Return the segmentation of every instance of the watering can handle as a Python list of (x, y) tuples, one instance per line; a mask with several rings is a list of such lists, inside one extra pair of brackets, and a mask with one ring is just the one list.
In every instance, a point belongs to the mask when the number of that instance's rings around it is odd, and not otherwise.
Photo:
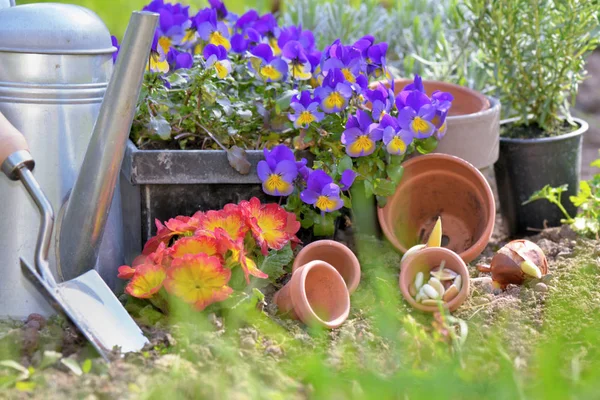
[[(15, 171), (25, 163), (29, 169), (33, 169), (33, 161), (28, 153), (29, 153), (29, 148), (25, 138), (4, 116), (0, 111), (0, 165), (5, 173), (9, 178), (14, 180), (19, 179)], [(17, 152), (23, 152), (18, 154), (21, 157), (10, 157), (14, 155), (17, 156)], [(9, 158), (15, 158), (15, 160), (9, 160)]]

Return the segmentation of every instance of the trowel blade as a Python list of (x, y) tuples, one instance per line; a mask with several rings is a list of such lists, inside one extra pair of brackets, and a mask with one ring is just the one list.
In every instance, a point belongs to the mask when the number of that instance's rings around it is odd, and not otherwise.
[(21, 262), (44, 288), (91, 343), (103, 358), (109, 361), (109, 353), (117, 346), (122, 353), (139, 351), (147, 344), (148, 340), (117, 298), (95, 270), (91, 270), (76, 278), (59, 284), (55, 287), (51, 287), (30, 264), (21, 258)]

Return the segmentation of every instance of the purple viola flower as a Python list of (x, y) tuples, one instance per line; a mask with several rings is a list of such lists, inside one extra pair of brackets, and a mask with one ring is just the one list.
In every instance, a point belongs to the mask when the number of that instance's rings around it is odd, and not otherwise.
[(384, 42), (377, 44), (370, 47), (367, 52), (367, 74), (370, 76), (374, 76), (377, 78), (387, 75), (386, 68), (386, 56), (388, 45)]
[(218, 77), (221, 79), (223, 79), (231, 73), (232, 69), (231, 63), (227, 57), (227, 52), (223, 46), (217, 46), (213, 44), (210, 44), (205, 47), (203, 51), (203, 55), (206, 61), (205, 67), (208, 68), (214, 67)]
[(211, 8), (216, 10), (218, 20), (224, 20), (228, 15), (228, 11), (226, 7), (222, 1), (220, 0), (208, 0), (208, 2)]
[(274, 57), (272, 49), (268, 44), (260, 43), (251, 51), (252, 57), (249, 63), (250, 67), (256, 74), (259, 78), (267, 82), (271, 82), (283, 80), (287, 78), (288, 67), (287, 63), (278, 57)]
[(312, 31), (308, 30), (303, 30), (301, 26), (290, 26), (281, 30), (278, 40), (278, 44), (279, 48), (283, 49), (287, 43), (292, 41), (300, 43), (301, 47), (305, 50), (306, 53), (310, 53), (315, 50), (315, 41), (314, 36)]
[(311, 65), (311, 73), (313, 74), (313, 78), (318, 73), (320, 72), (321, 52), (317, 50), (311, 52), (306, 55)]
[(346, 80), (351, 83), (356, 83), (356, 78), (360, 72), (361, 53), (358, 49), (351, 46), (342, 46), (338, 38), (331, 46), (329, 46), (325, 53), (325, 58), (321, 71), (326, 72), (332, 69), (340, 69), (344, 75)]
[(301, 160), (296, 162), (296, 166), (299, 174), (304, 181), (307, 181), (309, 176), (312, 171), (307, 165), (307, 161), (306, 158), (302, 158)]
[(366, 90), (365, 95), (366, 99), (371, 102), (372, 108), (372, 116), (375, 121), (380, 121), (383, 116), (389, 114), (390, 111), (394, 103), (394, 95), (393, 91), (387, 88), (382, 84), (378, 84), (374, 90)]
[(198, 35), (202, 40), (206, 41), (210, 44), (213, 44), (219, 46), (223, 46), (228, 51), (231, 47), (229, 39), (229, 31), (225, 23), (217, 20), (217, 11), (214, 9), (208, 8), (198, 12), (194, 20)]
[(282, 53), (278, 43), (278, 38), (280, 35), (281, 31), (273, 14), (269, 13), (262, 16), (254, 23), (254, 27), (271, 47), (272, 47), (274, 55), (278, 56)]
[(351, 169), (347, 169), (342, 173), (340, 181), (341, 189), (342, 191), (346, 191), (350, 189), (355, 180), (358, 175), (355, 171)]
[(181, 44), (184, 37), (186, 37), (186, 31), (190, 28), (192, 23), (189, 18), (189, 6), (184, 6), (180, 4), (165, 4), (163, 0), (155, 0), (142, 9), (145, 11), (151, 11), (159, 14), (159, 21), (157, 29), (159, 33), (159, 43), (163, 48), (166, 55), (172, 46)]
[(431, 122), (433, 123), (436, 128), (435, 136), (439, 141), (444, 137), (447, 129), (446, 118), (451, 107), (454, 98), (450, 93), (438, 91), (435, 91), (432, 95), (432, 103), (436, 110), (435, 114)]
[(284, 59), (288, 64), (292, 77), (297, 80), (309, 80), (312, 76), (311, 70), (312, 70), (311, 64), (306, 55), (305, 51), (300, 43), (296, 41), (288, 41), (283, 48), (282, 53)]
[(300, 195), (301, 200), (306, 203), (314, 206), (321, 210), (322, 213), (335, 211), (339, 209), (343, 206), (343, 202), (340, 196), (340, 187), (334, 183), (332, 178), (324, 170), (314, 170), (308, 178), (306, 189), (301, 192)]
[(233, 52), (240, 53), (244, 53), (255, 46), (260, 42), (262, 38), (259, 32), (252, 28), (248, 28), (243, 31), (239, 33), (234, 34), (231, 38), (231, 48)]
[(397, 120), (389, 115), (385, 115), (381, 120), (380, 127), (383, 132), (383, 142), (386, 147), (387, 152), (393, 155), (400, 155), (405, 154), (408, 147), (413, 140), (413, 136), (411, 132), (405, 129), (401, 129)]
[(423, 93), (426, 93), (422, 82), (422, 78), (418, 75), (416, 74), (414, 79), (413, 82), (405, 86), (402, 90), (403, 91), (411, 91), (416, 90)]
[(116, 51), (112, 54), (113, 62), (113, 63), (117, 63), (116, 62), (120, 48), (119, 43), (118, 45), (118, 40), (115, 36), (111, 36), (111, 40), (112, 44), (116, 49)]
[(250, 27), (253, 27), (254, 23), (258, 20), (259, 16), (256, 10), (250, 10), (238, 18), (235, 24), (235, 28), (240, 30), (244, 30)]
[(320, 122), (324, 117), (324, 113), (319, 111), (319, 98), (312, 99), (310, 91), (306, 90), (291, 99), (290, 107), (294, 110), (294, 113), (289, 114), (289, 119), (294, 122), (294, 128), (307, 128), (312, 122)]
[(437, 109), (431, 104), (431, 100), (423, 93), (415, 90), (409, 92), (405, 99), (405, 107), (399, 110), (398, 118), (399, 124), (401, 128), (410, 132), (417, 138), (421, 139), (429, 137), (435, 132), (435, 126), (431, 121), (435, 115)]
[(147, 69), (152, 72), (158, 72), (167, 73), (169, 70), (169, 66), (164, 49), (159, 43), (159, 33), (157, 29), (154, 35), (153, 41), (151, 47)]
[(167, 60), (172, 70), (184, 69), (188, 69), (192, 67), (193, 63), (193, 58), (191, 54), (186, 52), (181, 52), (172, 47), (167, 55)]
[(374, 123), (367, 112), (359, 109), (356, 115), (349, 118), (346, 125), (346, 130), (342, 133), (341, 142), (345, 145), (347, 154), (352, 157), (368, 156), (375, 151), (377, 142), (382, 139), (382, 130), (377, 123)]
[(298, 175), (298, 168), (292, 150), (284, 145), (278, 145), (271, 151), (264, 149), (265, 160), (261, 160), (257, 166), (257, 173), (262, 182), (263, 191), (269, 195), (280, 196), (288, 196), (293, 192), (294, 188), (293, 182)]
[(352, 97), (353, 93), (351, 85), (346, 81), (342, 72), (340, 69), (334, 69), (329, 71), (322, 84), (322, 85), (315, 90), (315, 96), (321, 99), (321, 108), (327, 113), (334, 113), (343, 110), (347, 105), (350, 98)]

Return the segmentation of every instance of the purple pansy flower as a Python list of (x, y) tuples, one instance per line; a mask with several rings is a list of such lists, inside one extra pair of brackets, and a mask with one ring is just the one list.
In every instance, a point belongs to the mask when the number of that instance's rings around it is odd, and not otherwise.
[(239, 53), (243, 53), (252, 48), (261, 41), (262, 38), (259, 32), (252, 28), (246, 28), (243, 32), (234, 34), (231, 38), (231, 48), (233, 52)]
[(218, 21), (217, 16), (217, 12), (215, 9), (207, 8), (198, 12), (194, 20), (198, 35), (202, 40), (206, 41), (210, 44), (213, 44), (218, 46), (222, 46), (228, 51), (231, 47), (229, 39), (229, 31), (226, 25), (222, 21)]
[(116, 51), (112, 54), (113, 62), (113, 63), (117, 63), (116, 62), (120, 48), (119, 43), (118, 45), (118, 40), (115, 36), (111, 36), (111, 40), (112, 44), (116, 49)]
[(312, 53), (315, 49), (315, 41), (314, 36), (312, 31), (308, 30), (302, 30), (302, 26), (290, 26), (281, 30), (278, 40), (278, 44), (279, 48), (283, 49), (287, 43), (292, 41), (299, 42), (301, 46), (305, 51), (307, 53)]
[(431, 122), (433, 123), (436, 128), (435, 136), (439, 141), (444, 137), (447, 129), (446, 118), (454, 98), (450, 93), (438, 91), (435, 91), (432, 95), (432, 103), (436, 110), (435, 114)]
[(205, 67), (208, 68), (214, 67), (218, 77), (221, 79), (223, 79), (228, 76), (231, 72), (232, 68), (231, 63), (227, 57), (227, 52), (223, 46), (217, 46), (213, 44), (210, 44), (205, 47), (203, 51), (203, 55), (206, 61)]
[(386, 56), (388, 45), (384, 42), (377, 44), (370, 47), (367, 52), (367, 74), (370, 76), (374, 75), (377, 79), (378, 78), (387, 74), (386, 69)]
[(278, 57), (274, 57), (272, 49), (268, 44), (260, 43), (251, 52), (252, 58), (249, 64), (252, 70), (256, 73), (258, 77), (268, 82), (272, 82), (282, 80), (287, 77), (288, 67), (287, 63)]
[(181, 52), (172, 47), (167, 55), (167, 60), (170, 65), (172, 70), (183, 69), (188, 69), (192, 67), (193, 63), (193, 58), (191, 54), (186, 52)]
[(381, 120), (380, 127), (383, 132), (383, 142), (386, 147), (387, 152), (394, 155), (401, 155), (405, 153), (408, 147), (413, 140), (413, 136), (410, 131), (400, 128), (397, 120), (389, 115), (385, 115)]
[(359, 109), (356, 115), (349, 118), (346, 125), (346, 130), (342, 133), (341, 142), (345, 145), (347, 154), (352, 157), (366, 156), (371, 154), (375, 151), (377, 141), (382, 140), (382, 130), (377, 123), (374, 123), (367, 112)]
[(321, 108), (327, 113), (334, 113), (343, 110), (347, 105), (349, 100), (353, 94), (352, 88), (349, 83), (345, 80), (343, 73), (340, 69), (334, 69), (329, 71), (323, 82), (322, 86), (318, 87), (315, 91), (315, 96), (321, 99)]
[(235, 28), (242, 30), (244, 30), (248, 28), (253, 26), (254, 22), (259, 18), (258, 12), (254, 10), (250, 10), (245, 13), (239, 17), (235, 24)]
[(346, 191), (350, 189), (350, 188), (354, 182), (358, 174), (353, 170), (351, 169), (347, 169), (342, 173), (340, 181), (341, 189), (342, 191)]
[(293, 78), (299, 80), (309, 80), (312, 76), (311, 69), (311, 64), (308, 59), (304, 50), (300, 42), (294, 41), (289, 41), (283, 48), (282, 52), (284, 60), (288, 63)]
[(294, 113), (289, 114), (289, 119), (294, 122), (294, 128), (307, 128), (312, 122), (320, 122), (324, 117), (324, 113), (319, 111), (319, 98), (315, 99), (311, 98), (311, 92), (307, 90), (292, 98), (290, 106), (294, 111)]
[(293, 182), (298, 175), (298, 168), (292, 150), (284, 145), (278, 145), (271, 151), (264, 149), (265, 160), (258, 161), (257, 169), (257, 173), (262, 182), (262, 187), (264, 192), (270, 195), (279, 196), (288, 196), (293, 192), (294, 188)]
[(302, 158), (300, 161), (296, 161), (296, 165), (299, 174), (304, 181), (307, 181), (309, 176), (312, 171), (307, 165), (307, 161), (306, 158)]
[(372, 104), (372, 116), (375, 121), (380, 121), (383, 116), (389, 114), (390, 111), (394, 103), (394, 95), (393, 91), (387, 88), (382, 84), (378, 84), (374, 90), (366, 90), (365, 95), (366, 99)]
[(190, 28), (192, 23), (189, 18), (189, 6), (184, 6), (180, 4), (165, 4), (163, 0), (155, 0), (142, 9), (145, 11), (151, 11), (159, 14), (159, 21), (157, 29), (159, 33), (159, 44), (163, 49), (165, 53), (168, 53), (172, 46), (181, 44), (186, 35), (186, 31)]
[(422, 82), (422, 78), (418, 75), (415, 75), (413, 82), (405, 86), (402, 90), (403, 91), (411, 91), (416, 90), (423, 93), (426, 93)]
[(355, 83), (361, 67), (361, 54), (359, 50), (351, 46), (342, 46), (339, 39), (329, 46), (325, 53), (325, 58), (322, 68), (323, 72), (325, 72), (335, 68), (340, 69), (343, 73), (346, 80), (351, 83)]
[(343, 202), (340, 196), (340, 187), (333, 183), (333, 179), (327, 173), (322, 170), (314, 170), (307, 179), (307, 188), (300, 193), (300, 197), (302, 201), (308, 204), (316, 206), (322, 213), (335, 211), (339, 209), (343, 206)]
[(159, 43), (159, 33), (157, 29), (154, 35), (153, 41), (151, 47), (149, 58), (149, 62), (147, 68), (152, 72), (158, 72), (167, 73), (169, 70), (169, 66), (164, 49)]
[(224, 20), (228, 15), (228, 11), (226, 7), (222, 1), (220, 0), (208, 0), (208, 2), (212, 9), (216, 9), (217, 15), (218, 20)]
[(398, 118), (399, 124), (402, 129), (410, 131), (415, 137), (421, 139), (429, 137), (434, 134), (435, 126), (431, 121), (435, 115), (436, 109), (431, 103), (431, 100), (423, 93), (415, 90), (410, 92), (406, 97), (406, 106), (399, 111)]

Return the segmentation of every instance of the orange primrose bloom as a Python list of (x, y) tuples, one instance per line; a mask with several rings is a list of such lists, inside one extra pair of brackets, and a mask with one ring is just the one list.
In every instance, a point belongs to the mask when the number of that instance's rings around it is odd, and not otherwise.
[(296, 219), (294, 214), (286, 212), (283, 208), (276, 204), (272, 203), (261, 205), (259, 199), (255, 197), (248, 201), (242, 201), (240, 205), (244, 211), (246, 217), (250, 226), (254, 237), (260, 246), (261, 250), (264, 255), (268, 255), (268, 248), (278, 250), (282, 248), (291, 240), (298, 241), (294, 234), (300, 229), (300, 224)]
[(222, 237), (222, 240), (226, 240), (228, 248), (232, 252), (231, 256), (228, 260), (228, 263), (238, 263), (242, 267), (245, 277), (247, 283), (249, 283), (249, 275), (264, 279), (268, 278), (268, 275), (259, 269), (256, 264), (251, 258), (247, 256), (247, 252), (244, 246), (244, 239), (241, 238), (235, 241), (227, 237)]
[(223, 266), (218, 258), (204, 254), (193, 255), (187, 254), (182, 257), (174, 259), (172, 264), (167, 273), (167, 278), (164, 283), (166, 289), (169, 293), (178, 297), (188, 304), (192, 304), (199, 312), (212, 303), (225, 300), (234, 290), (227, 286), (231, 276), (231, 271)]
[(147, 255), (155, 251), (161, 242), (162, 243), (168, 244), (173, 236), (191, 236), (199, 226), (200, 221), (194, 217), (179, 216), (169, 220), (163, 224), (156, 218), (155, 222), (157, 229), (157, 234), (148, 240), (144, 247), (142, 254)]
[(135, 269), (135, 273), (124, 291), (134, 297), (141, 298), (149, 298), (151, 297), (160, 290), (167, 275), (164, 267), (160, 265), (150, 264), (144, 264), (139, 266)]
[(132, 278), (133, 277), (135, 273), (135, 269), (127, 265), (123, 265), (118, 268), (118, 278), (127, 280)]
[(200, 222), (200, 228), (210, 231), (214, 233), (217, 228), (222, 228), (234, 241), (240, 238), (244, 238), (249, 229), (240, 209), (237, 205), (229, 204), (224, 207), (224, 210), (214, 211), (212, 210), (205, 213)]
[(219, 255), (219, 245), (217, 239), (214, 237), (204, 235), (200, 236), (185, 237), (178, 239), (170, 249), (170, 253), (171, 257), (182, 257), (186, 254), (198, 254), (203, 253), (209, 256)]

